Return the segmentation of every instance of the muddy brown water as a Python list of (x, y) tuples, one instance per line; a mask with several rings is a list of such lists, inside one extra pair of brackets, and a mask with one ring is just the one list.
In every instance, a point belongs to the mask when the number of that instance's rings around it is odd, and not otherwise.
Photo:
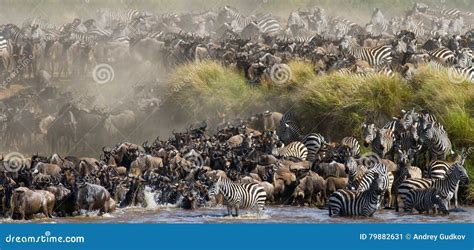
[(117, 210), (113, 213), (102, 216), (93, 215), (87, 216), (84, 215), (72, 217), (59, 218), (38, 218), (28, 221), (13, 221), (9, 219), (1, 219), (0, 223), (323, 223), (421, 223), (474, 223), (474, 207), (463, 207), (461, 212), (452, 212), (448, 215), (424, 215), (399, 213), (392, 210), (388, 210), (377, 211), (372, 218), (343, 218), (345, 217), (332, 218), (328, 216), (328, 211), (324, 209), (288, 206), (268, 206), (262, 215), (258, 215), (245, 210), (237, 217), (224, 216), (226, 212), (225, 207), (209, 208), (201, 208), (190, 211), (168, 206), (159, 206), (154, 208), (145, 208), (131, 207)]

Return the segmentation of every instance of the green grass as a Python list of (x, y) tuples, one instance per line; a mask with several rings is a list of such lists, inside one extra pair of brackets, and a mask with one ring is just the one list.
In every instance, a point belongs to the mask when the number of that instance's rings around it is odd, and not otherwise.
[[(170, 75), (169, 82), (173, 90), (170, 94), (171, 103), (181, 111), (184, 120), (197, 121), (207, 119), (214, 120), (217, 112), (226, 113), (229, 118), (235, 117), (244, 118), (252, 114), (269, 110), (285, 111), (291, 109), (295, 111), (301, 119), (301, 123), (305, 132), (319, 132), (334, 141), (350, 135), (360, 138), (361, 123), (369, 116), (369, 121), (382, 125), (391, 118), (400, 114), (401, 109), (407, 110), (414, 107), (418, 110), (425, 109), (434, 114), (445, 127), (456, 150), (474, 144), (474, 120), (473, 115), (474, 85), (470, 83), (451, 83), (446, 72), (438, 72), (422, 67), (412, 81), (408, 82), (398, 77), (390, 78), (382, 75), (363, 80), (333, 74), (318, 76), (314, 73), (312, 65), (301, 61), (290, 62), (292, 77), (288, 83), (281, 85), (273, 85), (266, 80), (264, 84), (253, 87), (248, 84), (241, 73), (232, 68), (224, 67), (217, 63), (209, 61), (197, 64), (190, 64), (179, 67)], [(468, 189), (470, 202), (474, 201), (474, 185), (470, 184)], [(474, 176), (474, 167), (471, 160), (466, 163), (470, 176)]]

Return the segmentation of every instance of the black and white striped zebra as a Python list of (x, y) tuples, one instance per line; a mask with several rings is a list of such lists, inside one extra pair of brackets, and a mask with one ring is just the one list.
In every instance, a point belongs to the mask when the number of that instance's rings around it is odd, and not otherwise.
[(10, 71), (12, 68), (13, 58), (12, 46), (10, 41), (2, 36), (1, 34), (0, 36), (0, 57), (2, 61), (2, 70), (6, 71)]
[(424, 129), (421, 129), (420, 137), (420, 141), (423, 146), (428, 152), (431, 160), (441, 159), (445, 159), (447, 155), (453, 154), (452, 145), (447, 133), (441, 125), (436, 125), (433, 123), (427, 123)]
[(345, 171), (348, 175), (348, 183), (347, 188), (350, 190), (357, 190), (359, 187), (361, 182), (368, 170), (368, 169), (369, 168), (364, 165), (359, 165), (356, 160), (352, 157), (351, 156), (346, 159), (345, 166)]
[(412, 150), (413, 152), (417, 152), (421, 150), (422, 145), (419, 140), (418, 127), (418, 123), (416, 122), (412, 124), (411, 124), (409, 128), (407, 130), (396, 135), (395, 146), (398, 149), (403, 151), (407, 151)]
[(341, 141), (341, 146), (343, 146), (347, 148), (349, 150), (350, 156), (357, 157), (359, 157), (360, 153), (360, 145), (358, 141), (355, 137), (344, 137)]
[(308, 155), (308, 150), (304, 143), (298, 141), (294, 141), (284, 147), (280, 150), (279, 155), (286, 159), (294, 160), (298, 161), (302, 161), (306, 160)]
[(279, 33), (282, 29), (282, 28), (279, 22), (274, 18), (270, 15), (266, 15), (256, 22), (257, 27), (259, 28), (261, 33), (264, 34), (268, 35), (275, 34)]
[(279, 123), (279, 125), (277, 129), (277, 134), (282, 141), (286, 144), (287, 144), (294, 141), (299, 141), (301, 137), (302, 133), (298, 123), (296, 122), (295, 113), (291, 111), (289, 111), (284, 114)]
[(454, 64), (456, 60), (456, 56), (454, 52), (447, 48), (443, 47), (441, 48), (435, 49), (427, 52), (431, 57), (433, 59), (445, 65), (449, 66)]
[(89, 35), (84, 33), (83, 33), (74, 32), (70, 33), (69, 39), (73, 40), (74, 41), (78, 41), (82, 43), (88, 44), (92, 44), (94, 41)]
[(311, 161), (309, 162), (314, 162), (316, 159), (317, 154), (321, 148), (326, 142), (325, 138), (321, 135), (317, 133), (311, 133), (304, 136), (301, 141), (306, 147), (308, 152), (306, 160)]
[(232, 23), (236, 26), (237, 30), (241, 30), (248, 25), (254, 21), (254, 19), (250, 17), (247, 17), (239, 12), (238, 10), (232, 7), (228, 6), (224, 6), (224, 9), (232, 21), (231, 20), (231, 25)]
[(387, 154), (393, 150), (394, 141), (395, 137), (394, 133), (392, 129), (388, 128), (377, 129), (374, 124), (367, 124), (363, 123), (363, 132), (362, 134), (365, 146), (371, 145), (372, 151), (381, 157), (385, 157)]
[(113, 27), (111, 26), (117, 23), (122, 23), (126, 24), (130, 23), (133, 18), (141, 14), (140, 13), (137, 9), (113, 10), (115, 9), (99, 9), (98, 12), (99, 18), (98, 20), (102, 27)]
[(450, 74), (455, 74), (452, 76), (456, 78), (453, 79), (457, 79), (461, 80), (463, 79), (466, 81), (470, 82), (474, 82), (474, 66), (464, 67), (458, 66), (447, 69), (451, 71)]
[(444, 201), (447, 197), (442, 197), (439, 192), (435, 188), (426, 189), (410, 190), (408, 193), (404, 203), (404, 211), (412, 213), (415, 208), (419, 213), (428, 212), (428, 214), (431, 210), (435, 213), (436, 209), (444, 213), (448, 213), (448, 209)]
[[(445, 178), (447, 174), (451, 169), (451, 164), (448, 163), (444, 161), (436, 160), (434, 161), (429, 163), (424, 174), (426, 178), (433, 179), (441, 179)], [(451, 196), (449, 200), (454, 197), (454, 205), (457, 209), (458, 205), (458, 197), (459, 183), (457, 183), (455, 190), (452, 197)]]
[[(368, 189), (377, 176), (381, 179), (382, 183), (381, 186), (385, 194), (386, 198), (386, 205), (390, 206), (391, 202), (391, 189), (394, 181), (394, 177), (392, 173), (388, 171), (387, 167), (383, 164), (377, 163), (368, 169), (360, 181), (358, 186), (356, 190), (358, 192), (362, 192)], [(379, 202), (379, 207), (382, 202), (382, 198)], [(383, 198), (385, 197), (380, 197)]]
[[(239, 183), (235, 183), (226, 177), (221, 177), (218, 178), (217, 182), (213, 185), (209, 191), (209, 196), (212, 197), (220, 193), (224, 196), (224, 203), (227, 207), (228, 215), (238, 216), (239, 212), (239, 209), (257, 209), (259, 214), (264, 208), (267, 194), (262, 186), (256, 183), (247, 183), (243, 184)], [(234, 215), (233, 210), (236, 210)]]
[(348, 190), (343, 190), (341, 189), (333, 193), (329, 198), (328, 206), (329, 212), (329, 216), (372, 216), (378, 208), (379, 199), (383, 192), (383, 181), (375, 172), (374, 179), (370, 186), (367, 190), (363, 192), (359, 192)]
[(368, 62), (371, 67), (379, 67), (385, 64), (386, 65), (390, 64), (392, 60), (392, 47), (385, 45), (381, 45), (374, 47), (369, 48), (367, 47), (362, 47), (358, 45), (354, 42), (350, 36), (345, 36), (343, 40), (341, 41), (340, 46), (343, 51), (358, 59)]
[(453, 195), (459, 182), (465, 184), (469, 182), (469, 178), (466, 170), (463, 166), (463, 161), (459, 161), (454, 163), (450, 170), (443, 179), (429, 179), (425, 178), (417, 179), (407, 179), (401, 183), (398, 189), (398, 195), (404, 203), (408, 194), (412, 190), (425, 189), (429, 188), (433, 188), (437, 190), (442, 197), (449, 197), (445, 201), (447, 205), (449, 200)]

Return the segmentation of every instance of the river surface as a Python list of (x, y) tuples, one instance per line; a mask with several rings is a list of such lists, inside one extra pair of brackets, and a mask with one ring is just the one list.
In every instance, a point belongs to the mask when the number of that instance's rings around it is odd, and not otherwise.
[(474, 207), (463, 207), (461, 212), (452, 212), (448, 215), (425, 215), (398, 213), (393, 210), (387, 210), (377, 211), (373, 217), (367, 218), (329, 218), (327, 210), (315, 208), (287, 206), (273, 206), (267, 207), (263, 214), (259, 215), (243, 210), (238, 217), (234, 217), (224, 216), (226, 212), (226, 207), (214, 208), (201, 208), (190, 211), (169, 206), (165, 207), (158, 206), (154, 208), (128, 207), (130, 208), (119, 209), (113, 213), (102, 216), (93, 215), (87, 216), (83, 215), (79, 216), (62, 218), (37, 218), (30, 221), (13, 221), (10, 219), (1, 219), (0, 223), (106, 223), (332, 223), (442, 223), (474, 223)]

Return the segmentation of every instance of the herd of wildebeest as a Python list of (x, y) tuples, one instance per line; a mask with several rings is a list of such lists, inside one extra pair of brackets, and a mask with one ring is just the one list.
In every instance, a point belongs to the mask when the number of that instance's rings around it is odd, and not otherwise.
[[(122, 10), (100, 9), (96, 19), (81, 20), (77, 18), (63, 25), (56, 25), (42, 18), (28, 18), (18, 26), (11, 23), (0, 26), (0, 63), (3, 85), (7, 89), (13, 81), (31, 85), (19, 93), (3, 100), (1, 108), (3, 146), (10, 151), (21, 151), (34, 144), (50, 154), (35, 154), (30, 157), (6, 154), (2, 158), (0, 177), (0, 213), (15, 219), (31, 218), (40, 212), (47, 216), (72, 216), (99, 210), (100, 214), (112, 212), (118, 207), (147, 206), (146, 193), (152, 193), (154, 202), (161, 204), (175, 204), (185, 210), (225, 203), (232, 215), (232, 209), (261, 207), (262, 203), (328, 207), (330, 215), (371, 215), (383, 208), (396, 208), (402, 201), (405, 211), (441, 211), (447, 213), (452, 197), (458, 207), (459, 185), (470, 181), (463, 163), (473, 149), (454, 149), (442, 124), (426, 110), (405, 110), (385, 124), (363, 123), (361, 136), (347, 136), (338, 141), (328, 141), (322, 134), (301, 132), (297, 114), (266, 111), (245, 119), (225, 120), (218, 125), (207, 122), (193, 125), (183, 132), (173, 132), (168, 140), (159, 139), (141, 144), (123, 142), (107, 147), (125, 131), (136, 130), (137, 125), (160, 107), (160, 99), (145, 87), (136, 85), (133, 94), (112, 110), (94, 109), (88, 95), (74, 100), (72, 92), (65, 92), (52, 82), (56, 80), (80, 79), (94, 71), (96, 65), (107, 64), (120, 75), (124, 65), (148, 62), (154, 67), (170, 70), (181, 64), (213, 60), (243, 72), (249, 84), (257, 84), (264, 78), (270, 78), (275, 65), (283, 65), (293, 60), (302, 60), (312, 64), (317, 74), (337, 73), (357, 77), (381, 74), (410, 80), (422, 64), (438, 70), (450, 70), (468, 80), (473, 80), (474, 14), (462, 10), (430, 7), (417, 2), (405, 15), (387, 19), (380, 9), (375, 9), (369, 22), (364, 27), (345, 18), (329, 15), (320, 7), (300, 9), (292, 12), (286, 21), (269, 13), (243, 14), (230, 6), (200, 13), (158, 14), (132, 9)], [(66, 155), (76, 147), (102, 148), (99, 158)], [(361, 155), (360, 139), (369, 150)]]
[[(27, 159), (2, 161), (1, 182), (1, 212), (14, 218), (30, 218), (41, 211), (46, 216), (70, 216), (80, 214), (81, 209), (89, 212), (100, 209), (100, 214), (114, 211), (116, 207), (143, 206), (154, 204), (173, 204), (184, 209), (194, 209), (223, 203), (236, 210), (272, 204), (301, 205), (329, 207), (330, 215), (373, 215), (378, 209), (395, 208), (398, 212), (400, 200), (405, 211), (433, 212), (441, 211), (447, 214), (452, 198), (458, 208), (458, 187), (470, 181), (463, 163), (471, 152), (472, 148), (454, 153), (447, 134), (442, 125), (426, 111), (417, 112), (413, 109), (405, 111), (381, 128), (373, 124), (363, 124), (362, 141), (373, 150), (362, 155), (358, 137), (345, 137), (339, 142), (328, 142), (322, 135), (315, 133), (301, 135), (294, 113), (265, 112), (244, 120), (233, 121), (214, 134), (209, 133), (206, 122), (196, 125), (183, 132), (176, 132), (167, 140), (155, 139), (152, 143), (146, 142), (140, 145), (127, 142), (119, 143), (113, 147), (103, 147), (100, 158), (52, 155), (48, 156), (36, 154)], [(145, 192), (152, 193), (152, 201), (145, 198)]]

